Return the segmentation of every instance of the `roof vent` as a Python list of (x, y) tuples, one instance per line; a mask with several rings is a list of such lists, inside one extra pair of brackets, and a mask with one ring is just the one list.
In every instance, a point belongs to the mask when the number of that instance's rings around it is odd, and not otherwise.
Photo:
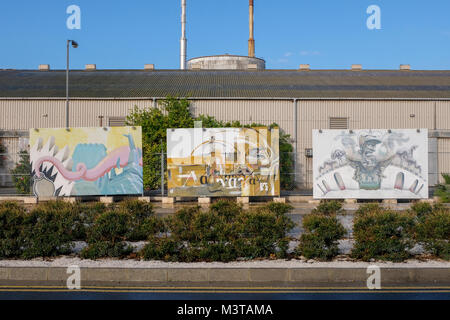
[(362, 65), (360, 64), (352, 64), (351, 69), (351, 70), (355, 71), (359, 71), (362, 70)]
[(96, 70), (96, 64), (86, 64), (85, 66), (85, 70), (87, 71), (91, 71)]
[(404, 70), (405, 71), (407, 70), (411, 70), (411, 66), (408, 64), (401, 64), (400, 66), (400, 70)]
[(39, 66), (39, 70), (42, 71), (49, 71), (50, 69), (50, 65), (48, 64), (40, 64)]
[(144, 66), (144, 70), (153, 70), (155, 69), (155, 65), (153, 64), (145, 64)]
[(300, 65), (299, 69), (302, 70), (309, 71), (310, 69), (310, 65), (308, 64), (300, 64)]
[(248, 64), (247, 68), (250, 70), (257, 70), (257, 64)]

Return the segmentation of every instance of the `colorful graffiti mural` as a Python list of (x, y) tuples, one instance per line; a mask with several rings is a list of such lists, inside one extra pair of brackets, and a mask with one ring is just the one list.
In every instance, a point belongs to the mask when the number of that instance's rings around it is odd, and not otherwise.
[(39, 197), (58, 196), (116, 195), (142, 194), (143, 190), (142, 137), (141, 127), (116, 127), (100, 128), (71, 128), (67, 130), (63, 128), (30, 129), (30, 160), (32, 169), (33, 189), (34, 194)]
[(167, 138), (168, 192), (169, 196), (192, 197), (253, 196), (278, 196), (280, 192), (279, 157), (279, 128), (257, 127), (259, 128), (214, 128), (172, 129), (167, 130)]
[(428, 198), (428, 129), (393, 129), (391, 130), (313, 130), (313, 150), (314, 198), (335, 198), (386, 199), (390, 198), (401, 199)]

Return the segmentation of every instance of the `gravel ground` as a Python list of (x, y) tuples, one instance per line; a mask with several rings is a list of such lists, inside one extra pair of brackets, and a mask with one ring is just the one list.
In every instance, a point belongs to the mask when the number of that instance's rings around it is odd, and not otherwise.
[(338, 261), (348, 259), (344, 257), (338, 257), (335, 261), (329, 262), (319, 262), (311, 260), (262, 260), (231, 262), (227, 263), (216, 262), (206, 263), (208, 262), (185, 263), (154, 261), (145, 261), (125, 259), (119, 260), (113, 259), (86, 260), (78, 258), (65, 256), (50, 260), (45, 260), (41, 258), (30, 260), (0, 260), (0, 267), (66, 267), (72, 265), (76, 265), (80, 267), (105, 268), (323, 268), (364, 268), (370, 265), (376, 265), (382, 268), (414, 268), (418, 267), (423, 268), (449, 268), (449, 278), (450, 276), (450, 262), (439, 260), (430, 260), (426, 261), (414, 260), (409, 260), (402, 263), (382, 262), (378, 261), (374, 262), (362, 262)]

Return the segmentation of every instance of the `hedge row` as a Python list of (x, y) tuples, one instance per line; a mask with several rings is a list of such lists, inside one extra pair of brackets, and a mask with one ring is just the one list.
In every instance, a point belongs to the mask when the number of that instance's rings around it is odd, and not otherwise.
[(133, 252), (128, 242), (135, 241), (149, 241), (139, 254), (145, 259), (157, 259), (175, 261), (228, 261), (240, 258), (247, 259), (277, 257), (286, 257), (289, 241), (288, 232), (294, 227), (294, 223), (289, 219), (286, 213), (292, 208), (288, 205), (272, 203), (252, 210), (243, 210), (241, 206), (227, 201), (220, 201), (211, 206), (208, 212), (204, 212), (198, 207), (183, 208), (174, 215), (165, 218), (157, 217), (151, 204), (135, 200), (128, 200), (115, 205), (106, 206), (98, 203), (71, 204), (60, 201), (53, 201), (40, 204), (29, 212), (21, 205), (11, 202), (0, 203), (0, 258), (20, 258), (49, 257), (68, 254), (73, 250), (73, 241), (86, 241), (88, 245), (80, 254), (81, 258), (124, 257)]
[[(182, 208), (173, 215), (164, 218), (156, 216), (151, 204), (134, 200), (128, 200), (117, 204), (106, 206), (100, 203), (81, 203), (73, 204), (57, 201), (40, 204), (29, 212), (21, 205), (10, 202), (0, 203), (0, 258), (18, 258), (51, 257), (71, 253), (74, 241), (85, 241), (88, 245), (80, 254), (81, 258), (126, 257), (133, 251), (128, 242), (139, 241), (149, 242), (137, 255), (143, 259), (187, 262), (200, 261), (226, 261), (261, 258), (285, 258), (303, 256), (308, 259), (331, 260), (338, 254), (338, 243), (347, 232), (337, 218), (342, 212), (342, 202), (325, 201), (303, 218), (304, 233), (297, 239), (299, 243), (293, 254), (288, 254), (289, 241), (295, 240), (288, 235), (295, 225), (287, 214), (293, 208), (285, 204), (271, 203), (265, 206), (246, 210), (236, 203), (225, 201), (214, 203), (206, 212), (196, 206)], [(422, 245), (429, 253), (444, 259), (450, 260), (450, 214), (448, 209), (423, 203), (413, 205), (411, 210), (399, 212), (381, 208), (376, 203), (361, 206), (355, 215), (353, 231), (355, 243), (351, 254), (353, 258), (366, 261), (372, 259), (402, 261), (410, 257), (409, 250), (416, 244)]]

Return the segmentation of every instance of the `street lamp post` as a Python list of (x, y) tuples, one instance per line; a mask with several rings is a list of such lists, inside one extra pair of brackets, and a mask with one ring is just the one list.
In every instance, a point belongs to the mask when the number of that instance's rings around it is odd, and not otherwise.
[(71, 44), (73, 48), (77, 48), (78, 47), (78, 43), (76, 41), (72, 40), (67, 40), (67, 60), (66, 79), (66, 127), (68, 130), (69, 126), (69, 50)]

